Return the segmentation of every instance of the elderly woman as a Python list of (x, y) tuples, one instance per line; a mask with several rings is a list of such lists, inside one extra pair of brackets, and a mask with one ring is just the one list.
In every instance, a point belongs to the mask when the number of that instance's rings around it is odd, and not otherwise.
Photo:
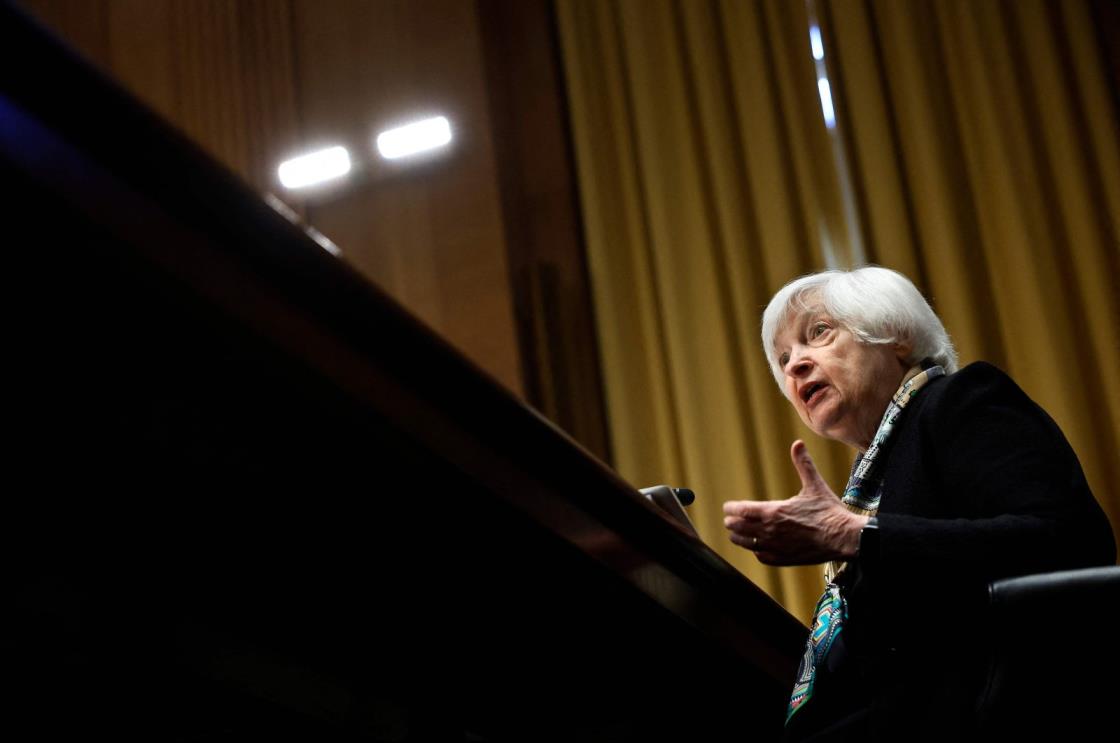
[(803, 441), (794, 441), (790, 454), (803, 486), (799, 493), (786, 501), (730, 501), (723, 506), (732, 542), (754, 551), (764, 564), (787, 565), (828, 562), (825, 585), (790, 702), (786, 731), (789, 740), (845, 740), (962, 739), (975, 729), (985, 660), (983, 632), (978, 628), (989, 581), (1006, 576), (1113, 563), (1115, 546), (1109, 524), (1090, 492), (1076, 456), (1055, 423), (1000, 370), (981, 362), (958, 371), (956, 354), (943, 325), (908, 278), (884, 268), (866, 267), (851, 271), (830, 271), (796, 279), (774, 295), (762, 318), (762, 341), (776, 379), (803, 422), (816, 434), (848, 444), (858, 451), (848, 483), (839, 499), (820, 476)]

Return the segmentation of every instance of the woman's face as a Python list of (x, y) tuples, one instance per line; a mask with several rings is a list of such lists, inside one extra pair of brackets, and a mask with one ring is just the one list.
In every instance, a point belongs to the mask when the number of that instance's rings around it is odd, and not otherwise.
[(863, 344), (847, 329), (822, 312), (810, 312), (790, 321), (776, 336), (776, 351), (784, 377), (786, 394), (804, 423), (818, 435), (843, 442), (862, 450), (869, 446), (887, 405), (909, 368), (905, 360), (910, 349), (902, 345)]

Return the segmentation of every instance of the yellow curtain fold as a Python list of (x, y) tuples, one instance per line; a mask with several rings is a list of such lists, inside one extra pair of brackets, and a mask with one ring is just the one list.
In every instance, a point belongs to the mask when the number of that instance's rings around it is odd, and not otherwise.
[[(638, 486), (663, 482), (691, 486), (699, 496), (691, 511), (703, 540), (806, 622), (822, 585), (820, 568), (771, 569), (727, 541), (721, 520), (724, 499), (787, 499), (800, 488), (787, 451), (792, 440), (803, 436), (829, 482), (839, 491), (846, 479), (852, 452), (808, 434), (778, 390), (759, 345), (760, 312), (777, 287), (799, 274), (867, 259), (905, 272), (926, 292), (956, 340), (964, 362), (984, 358), (1004, 367), (1058, 420), (1078, 451), (1097, 495), (1117, 524), (1120, 498), (1117, 488), (1118, 392), (1106, 373), (1118, 361), (1116, 281), (1120, 183), (1116, 117), (1085, 4), (856, 1), (560, 0), (556, 2), (615, 462), (622, 475)], [(839, 118), (835, 131), (825, 126), (809, 39), (810, 12), (822, 26), (828, 76)]]

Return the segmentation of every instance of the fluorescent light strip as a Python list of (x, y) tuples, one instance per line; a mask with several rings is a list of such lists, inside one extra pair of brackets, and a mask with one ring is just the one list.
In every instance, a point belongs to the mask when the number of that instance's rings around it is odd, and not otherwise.
[(835, 127), (836, 123), (833, 103), (830, 91), (829, 81), (825, 77), (821, 77), (818, 81), (818, 86), (822, 109), (823, 114), (827, 128), (831, 129)]
[(820, 29), (816, 24), (810, 27), (810, 35), (812, 54), (815, 60), (819, 61), (823, 61), (825, 55), (824, 50), (822, 37)]
[(337, 146), (314, 152), (288, 160), (281, 164), (278, 170), (280, 181), (286, 188), (295, 189), (314, 185), (338, 178), (348, 173), (351, 168), (349, 153), (344, 147)]
[(398, 159), (447, 145), (453, 139), (448, 118), (439, 116), (382, 132), (376, 137), (376, 145), (381, 156), (387, 159)]

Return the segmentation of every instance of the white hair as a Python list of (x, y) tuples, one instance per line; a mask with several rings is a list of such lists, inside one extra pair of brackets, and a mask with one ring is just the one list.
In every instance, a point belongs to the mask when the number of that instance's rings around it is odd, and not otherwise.
[(784, 390), (784, 375), (779, 364), (775, 338), (789, 323), (808, 314), (822, 311), (846, 328), (863, 344), (908, 344), (911, 349), (907, 363), (916, 364), (928, 358), (951, 374), (958, 369), (957, 354), (943, 324), (912, 282), (901, 273), (877, 266), (865, 266), (848, 271), (831, 270), (800, 277), (788, 283), (775, 294), (764, 311), (761, 330), (763, 348), (779, 387)]

